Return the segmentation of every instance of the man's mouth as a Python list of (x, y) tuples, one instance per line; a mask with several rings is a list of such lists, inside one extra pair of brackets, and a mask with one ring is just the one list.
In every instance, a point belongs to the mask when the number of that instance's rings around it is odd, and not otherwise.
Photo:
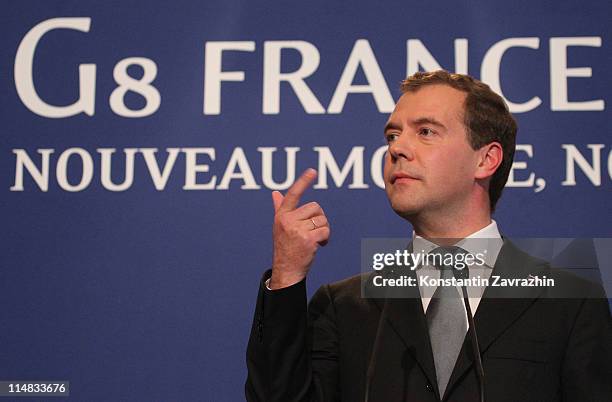
[(400, 183), (408, 183), (416, 180), (420, 180), (420, 178), (415, 175), (406, 173), (404, 172), (396, 172), (391, 174), (390, 180), (391, 184)]

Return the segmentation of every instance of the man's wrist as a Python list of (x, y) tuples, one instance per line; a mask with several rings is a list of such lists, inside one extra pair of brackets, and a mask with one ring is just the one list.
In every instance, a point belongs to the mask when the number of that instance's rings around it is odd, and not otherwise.
[(305, 275), (286, 275), (278, 276), (280, 275), (275, 275), (274, 271), (269, 279), (265, 281), (266, 288), (269, 290), (277, 290), (289, 287), (294, 285), (302, 281), (305, 277)]

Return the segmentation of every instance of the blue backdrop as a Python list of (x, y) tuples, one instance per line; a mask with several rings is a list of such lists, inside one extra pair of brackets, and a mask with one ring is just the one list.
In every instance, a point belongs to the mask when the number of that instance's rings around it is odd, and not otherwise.
[(0, 140), (1, 241), (0, 268), (0, 380), (70, 380), (72, 401), (242, 401), (246, 346), (259, 279), (271, 261), (272, 187), (284, 188), (308, 166), (321, 169), (318, 188), (308, 192), (304, 201), (317, 200), (325, 209), (333, 230), (330, 244), (319, 252), (309, 280), (309, 289), (359, 272), (361, 238), (407, 236), (412, 228), (392, 213), (379, 180), (383, 125), (399, 94), (399, 81), (416, 69), (446, 68), (483, 78), (510, 101), (519, 125), (517, 163), (494, 218), (505, 235), (529, 237), (611, 237), (610, 190), (612, 181), (610, 92), (612, 80), (610, 4), (602, 1), (513, 2), (332, 2), (162, 1), (100, 2), (82, 1), (25, 1), (6, 3), (0, 18), (0, 109), (2, 125)]

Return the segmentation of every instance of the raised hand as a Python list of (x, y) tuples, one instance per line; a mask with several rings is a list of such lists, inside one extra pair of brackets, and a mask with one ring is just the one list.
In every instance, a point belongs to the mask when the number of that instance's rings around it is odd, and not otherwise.
[(289, 189), (284, 197), (279, 191), (273, 191), (272, 196), (275, 212), (273, 230), (273, 245), (274, 249), (272, 275), (269, 285), (272, 290), (290, 286), (302, 280), (307, 274), (312, 263), (318, 247), (326, 245), (330, 235), (329, 223), (322, 208), (314, 201), (298, 207), (301, 196), (318, 175), (315, 169), (308, 169), (301, 176)]

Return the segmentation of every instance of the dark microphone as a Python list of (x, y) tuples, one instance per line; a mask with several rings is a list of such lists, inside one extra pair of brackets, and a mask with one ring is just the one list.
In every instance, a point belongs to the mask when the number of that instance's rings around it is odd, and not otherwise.
[[(469, 325), (468, 331), (470, 335), (471, 342), (474, 355), (474, 360), (480, 388), (480, 402), (485, 402), (485, 395), (484, 382), (485, 376), (481, 356), (475, 325), (469, 301), (466, 287), (463, 284), (462, 290), (466, 313)], [(454, 268), (453, 272), (455, 279), (466, 279), (469, 277), (469, 273), (468, 269), (460, 269)]]

